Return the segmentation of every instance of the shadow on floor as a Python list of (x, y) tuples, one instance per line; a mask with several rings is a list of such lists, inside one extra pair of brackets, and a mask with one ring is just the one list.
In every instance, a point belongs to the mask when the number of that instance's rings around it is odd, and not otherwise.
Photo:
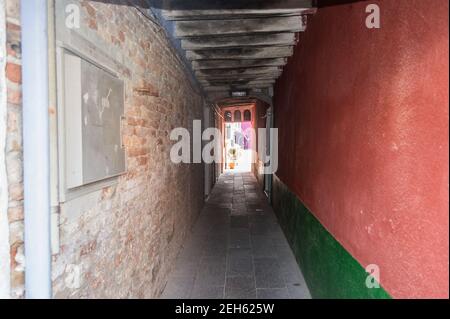
[(161, 298), (168, 299), (305, 299), (311, 298), (307, 286), (293, 254), (272, 210), (259, 188), (255, 178), (251, 173), (232, 174), (228, 173), (221, 176), (177, 259), (176, 263)]

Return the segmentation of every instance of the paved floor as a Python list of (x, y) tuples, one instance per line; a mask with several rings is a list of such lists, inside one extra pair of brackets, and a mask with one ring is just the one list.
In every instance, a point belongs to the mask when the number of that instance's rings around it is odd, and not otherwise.
[(172, 299), (252, 299), (256, 298), (267, 299), (300, 299), (311, 298), (308, 289), (290, 248), (271, 208), (257, 185), (255, 177), (250, 173), (232, 174), (228, 173), (221, 176), (212, 193), (191, 234), (178, 257), (174, 270), (171, 274), (162, 297)]

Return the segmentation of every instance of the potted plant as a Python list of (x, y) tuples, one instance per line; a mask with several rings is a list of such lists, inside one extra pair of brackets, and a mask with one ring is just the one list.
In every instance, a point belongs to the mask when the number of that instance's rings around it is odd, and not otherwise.
[(237, 159), (237, 149), (234, 147), (233, 147), (229, 149), (229, 157), (230, 161), (229, 166), (230, 169), (234, 169), (235, 167), (235, 162)]

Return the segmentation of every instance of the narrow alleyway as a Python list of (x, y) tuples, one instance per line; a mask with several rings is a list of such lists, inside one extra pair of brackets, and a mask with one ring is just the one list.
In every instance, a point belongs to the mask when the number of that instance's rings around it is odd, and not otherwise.
[(270, 299), (285, 298), (302, 299), (310, 297), (306, 283), (273, 212), (259, 188), (255, 177), (250, 173), (242, 173), (236, 174), (228, 173), (221, 176), (180, 254), (164, 291), (163, 298), (176, 298), (209, 299), (231, 298), (235, 299), (256, 298)]
[[(0, 299), (158, 299), (153, 303), (173, 312), (164, 299), (449, 299), (449, 55), (448, 0), (0, 0)], [(209, 302), (194, 302), (205, 307)]]

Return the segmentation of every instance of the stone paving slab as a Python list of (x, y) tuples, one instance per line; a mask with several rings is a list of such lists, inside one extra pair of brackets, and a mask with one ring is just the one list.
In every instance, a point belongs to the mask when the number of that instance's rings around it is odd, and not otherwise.
[(306, 283), (272, 209), (269, 205), (254, 176), (250, 173), (231, 174), (227, 173), (220, 177), (178, 257), (161, 298), (170, 299), (311, 299)]

